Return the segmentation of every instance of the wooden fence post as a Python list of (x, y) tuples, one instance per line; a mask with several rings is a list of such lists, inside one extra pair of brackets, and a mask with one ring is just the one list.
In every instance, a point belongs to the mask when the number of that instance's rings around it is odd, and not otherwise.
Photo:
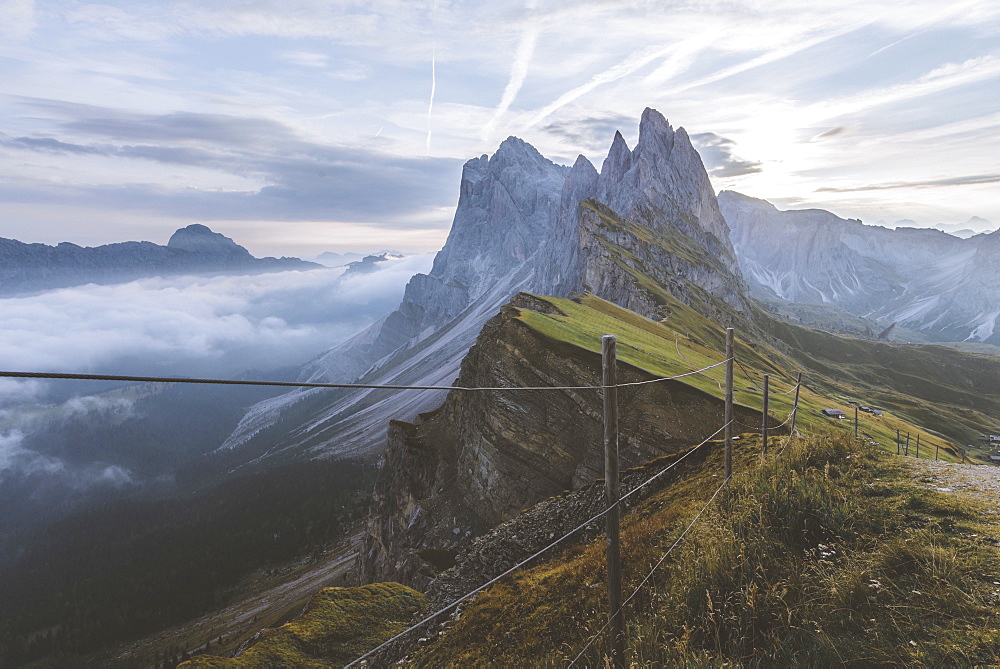
[(728, 481), (732, 474), (732, 432), (733, 410), (733, 388), (734, 378), (733, 374), (734, 362), (734, 328), (726, 328), (726, 355), (727, 361), (725, 369), (725, 379), (726, 383), (725, 394), (725, 441), (724, 464), (724, 478)]
[(906, 435), (905, 450), (904, 455), (908, 456), (909, 454), (910, 433), (908, 431)]
[(762, 401), (762, 426), (761, 449), (762, 456), (766, 455), (767, 451), (768, 431), (769, 394), (769, 374), (763, 374)]
[(934, 458), (936, 462), (938, 459), (939, 450), (940, 444), (936, 443), (935, 446), (935, 454)]
[(602, 361), (604, 426), (606, 501), (610, 509), (607, 515), (606, 545), (608, 585), (611, 658), (614, 669), (625, 669), (625, 642), (622, 600), (620, 542), (619, 473), (618, 450), (618, 418), (616, 356), (616, 336), (604, 335), (602, 339)]
[(918, 433), (916, 443), (916, 450), (915, 457), (919, 458), (920, 457), (919, 453), (920, 441), (920, 436)]
[(900, 455), (901, 445), (900, 431), (898, 428), (897, 430), (896, 444), (897, 448), (897, 456)]
[(856, 440), (858, 437), (858, 412), (859, 410), (857, 405), (855, 405), (854, 429), (854, 436)]

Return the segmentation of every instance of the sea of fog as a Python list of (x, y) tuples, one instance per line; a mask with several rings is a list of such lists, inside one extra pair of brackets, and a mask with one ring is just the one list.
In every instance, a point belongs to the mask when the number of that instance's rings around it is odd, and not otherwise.
[[(49, 291), (35, 295), (0, 299), (0, 370), (135, 375), (267, 379), (281, 371), (285, 374), (381, 318), (400, 303), (406, 282), (414, 273), (430, 271), (433, 253), (382, 262), (375, 271), (357, 274), (334, 268), (240, 276), (187, 276), (145, 279), (116, 285), (87, 285)], [(72, 479), (74, 486), (100, 484), (123, 486), (134, 484), (134, 473), (127, 466), (102, 457), (72, 463), (58, 451), (29, 446), (52, 425), (92, 413), (120, 421), (134, 410), (135, 394), (107, 394), (106, 387), (80, 382), (0, 379), (0, 483), (27, 476)]]

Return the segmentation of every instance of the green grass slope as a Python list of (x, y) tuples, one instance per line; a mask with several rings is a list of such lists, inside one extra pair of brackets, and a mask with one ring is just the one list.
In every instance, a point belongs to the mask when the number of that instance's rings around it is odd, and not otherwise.
[[(1000, 358), (935, 346), (910, 346), (864, 341), (770, 320), (761, 315), (765, 328), (737, 330), (736, 356), (742, 366), (736, 369), (736, 402), (758, 410), (761, 406), (761, 377), (764, 372), (771, 375), (770, 414), (782, 421), (791, 411), (795, 372), (804, 370), (804, 387), (800, 392), (799, 429), (808, 432), (830, 426), (853, 433), (853, 420), (833, 421), (820, 415), (821, 408), (840, 408), (854, 418), (850, 399), (885, 409), (884, 417), (859, 413), (859, 434), (894, 452), (897, 430), (910, 436), (910, 454), (914, 454), (918, 435), (921, 443), (920, 457), (939, 457), (946, 460), (960, 460), (958, 446), (977, 443), (979, 432), (990, 429), (990, 415), (1000, 414), (1000, 387)], [(521, 309), (520, 320), (559, 346), (571, 345), (599, 352), (603, 333), (618, 336), (618, 359), (656, 375), (671, 377), (724, 360), (724, 329), (665, 293), (662, 297), (670, 312), (662, 322), (651, 321), (589, 294), (578, 300), (538, 298), (552, 306), (543, 312)], [(681, 379), (685, 383), (718, 397), (723, 395), (724, 367)], [(737, 431), (755, 428), (744, 424)]]
[(189, 669), (202, 669), (222, 667), (258, 668), (269, 667), (319, 667), (342, 666), (376, 645), (405, 629), (411, 616), (425, 604), (424, 595), (397, 583), (378, 583), (355, 588), (326, 588), (315, 594), (302, 616), (280, 627), (264, 631), (260, 640), (234, 659), (203, 655), (179, 665)]
[[(746, 287), (699, 243), (675, 230), (668, 232), (645, 221), (663, 217), (653, 210), (639, 220), (625, 219), (595, 200), (587, 200), (580, 205), (588, 216), (595, 217), (602, 234), (594, 236), (604, 255), (636, 293), (636, 304), (656, 305), (655, 314), (666, 314), (667, 328), (715, 351), (723, 350), (721, 328), (711, 321), (736, 325), (746, 346), (739, 354), (744, 366), (758, 358), (757, 370), (788, 374), (800, 368), (808, 372), (808, 385), (824, 403), (812, 408), (840, 408), (853, 415), (848, 399), (889, 410), (903, 422), (866, 420), (870, 437), (882, 444), (895, 440), (895, 430), (909, 431), (913, 442), (919, 433), (924, 445), (933, 435), (964, 447), (972, 444), (974, 453), (981, 449), (980, 433), (1000, 430), (993, 420), (1000, 415), (1000, 357), (942, 346), (897, 344), (859, 339), (797, 325), (769, 313), (746, 298)], [(585, 320), (567, 312), (569, 320), (555, 335), (579, 342), (582, 337), (591, 343)], [(614, 312), (586, 299), (583, 304), (613, 319), (634, 325), (637, 317), (621, 309)], [(670, 337), (638, 325), (650, 335), (669, 342)], [(742, 312), (734, 307), (735, 303), (748, 305)], [(669, 345), (659, 345), (663, 357)], [(712, 289), (700, 285), (708, 281)]]

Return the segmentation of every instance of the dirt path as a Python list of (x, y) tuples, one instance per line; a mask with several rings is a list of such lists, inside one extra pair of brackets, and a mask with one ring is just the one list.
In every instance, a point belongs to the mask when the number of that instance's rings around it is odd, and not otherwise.
[(956, 495), (987, 504), (990, 508), (985, 511), (996, 522), (1000, 522), (1000, 486), (1000, 466), (963, 464), (906, 457), (900, 457), (913, 473), (914, 483), (939, 492)]

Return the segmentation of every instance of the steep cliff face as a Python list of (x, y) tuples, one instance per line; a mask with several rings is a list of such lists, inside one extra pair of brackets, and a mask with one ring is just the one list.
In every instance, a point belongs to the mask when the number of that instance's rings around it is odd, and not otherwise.
[(703, 164), (684, 128), (674, 130), (659, 111), (647, 108), (642, 115), (636, 147), (630, 154), (621, 135), (617, 134), (602, 171), (595, 197), (623, 217), (643, 223), (661, 232), (674, 231), (689, 237), (710, 252), (720, 255), (731, 272), (736, 272), (736, 260), (729, 237), (729, 228), (719, 209), (714, 192)]
[(833, 305), (887, 325), (896, 321), (907, 328), (919, 330), (936, 340), (1000, 342), (1000, 331), (995, 328), (1000, 311), (1000, 284), (996, 279), (996, 260), (1000, 252), (1000, 235), (995, 233), (963, 239), (932, 229), (898, 228), (894, 230), (839, 218), (824, 210), (779, 211), (768, 202), (725, 191), (719, 195), (719, 204), (732, 229), (732, 238), (745, 276), (766, 294), (797, 303)]
[[(657, 294), (665, 290), (727, 321), (746, 308), (743, 282), (706, 172), (683, 129), (674, 130), (659, 113), (648, 108), (641, 118), (639, 140), (632, 151), (617, 133), (601, 173), (581, 155), (571, 169), (552, 164), (527, 143), (512, 137), (504, 141), (492, 157), (483, 156), (465, 163), (453, 228), (430, 273), (412, 277), (400, 306), (383, 320), (314, 361), (301, 373), (304, 380), (428, 385), (449, 383), (486, 320), (519, 291), (552, 296), (587, 291), (648, 316), (662, 318), (665, 314)], [(388, 395), (375, 392), (327, 395), (310, 391), (291, 393), (253, 407), (223, 447), (243, 447), (294, 411), (303, 416), (276, 445), (261, 446), (262, 450), (318, 449), (328, 454), (369, 453), (383, 449), (389, 420), (409, 420), (441, 403), (444, 393), (431, 391)]]
[[(366, 581), (394, 580), (423, 587), (437, 571), (449, 567), (459, 547), (533, 503), (603, 477), (603, 425), (601, 396), (598, 390), (452, 392), (442, 406), (414, 423), (393, 422), (373, 502), (363, 559), (363, 576)], [(458, 384), (474, 387), (561, 387), (600, 384), (600, 356), (590, 351), (550, 339), (521, 321), (521, 311), (552, 312), (552, 304), (522, 293), (488, 323), (462, 365)], [(709, 436), (718, 426), (704, 417), (723, 413), (722, 401), (680, 382), (665, 382), (620, 390), (620, 455), (623, 467), (637, 466), (656, 456), (674, 453)], [(619, 363), (619, 380), (625, 382), (649, 379), (647, 372)], [(738, 406), (737, 418), (751, 425), (759, 421), (759, 413)]]
[(738, 315), (745, 319), (748, 310), (746, 294), (747, 288), (739, 273), (728, 268), (732, 256), (711, 252), (695, 240), (676, 231), (623, 218), (596, 200), (587, 200), (579, 206), (581, 289), (652, 319), (662, 319), (669, 315), (667, 293), (719, 322), (731, 324)]
[[(464, 167), (457, 210), (449, 237), (428, 275), (417, 274), (408, 282), (401, 305), (379, 322), (311, 362), (301, 373), (302, 380), (344, 382), (359, 380), (375, 384), (448, 385), (459, 371), (459, 364), (485, 322), (518, 291), (534, 289), (540, 285), (539, 271), (542, 241), (551, 237), (557, 221), (567, 168), (551, 163), (525, 142), (513, 137), (506, 139), (491, 158), (484, 156), (468, 161)], [(410, 419), (441, 404), (445, 393), (433, 391), (388, 394), (367, 392), (329, 395), (307, 391), (290, 393), (253, 407), (222, 448), (240, 448), (294, 412), (302, 415), (276, 446), (280, 450), (299, 447), (318, 448), (328, 454), (368, 453), (383, 449), (390, 419)]]
[(196, 224), (176, 231), (166, 246), (145, 242), (125, 242), (93, 247), (82, 247), (66, 242), (53, 246), (23, 243), (16, 240), (0, 238), (0, 294), (6, 295), (90, 283), (119, 283), (145, 277), (200, 273), (239, 274), (318, 268), (322, 266), (295, 258), (256, 258), (232, 240), (202, 225)]
[(549, 264), (542, 269), (544, 280), (538, 291), (556, 295), (587, 291), (649, 317), (662, 316), (648, 280), (640, 280), (635, 273), (653, 279), (654, 291), (667, 289), (684, 302), (701, 307), (713, 302), (712, 312), (746, 312), (745, 287), (730, 239), (730, 231), (719, 209), (707, 172), (683, 128), (674, 130), (659, 112), (647, 108), (642, 115), (636, 147), (630, 150), (621, 134), (617, 132), (599, 175), (582, 155), (578, 158), (565, 183), (556, 231), (545, 257)]

